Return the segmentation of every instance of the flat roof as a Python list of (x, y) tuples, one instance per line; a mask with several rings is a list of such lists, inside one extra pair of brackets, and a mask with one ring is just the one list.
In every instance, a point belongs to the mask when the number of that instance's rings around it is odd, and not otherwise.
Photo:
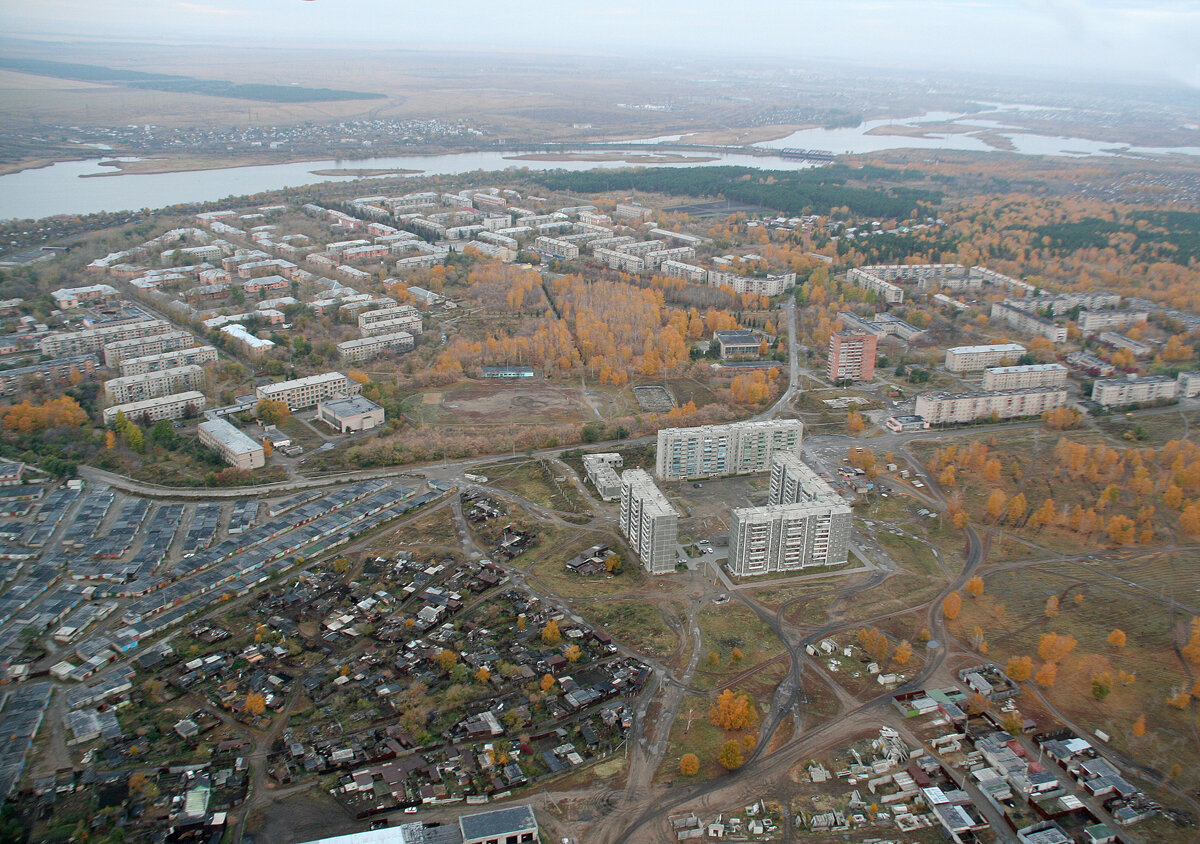
[(1058, 363), (1048, 363), (1044, 364), (1018, 365), (1010, 366), (992, 367), (985, 370), (988, 373), (1002, 373), (1041, 372), (1062, 370), (1064, 372), (1068, 368)]
[(368, 399), (361, 396), (338, 398), (318, 403), (318, 411), (328, 411), (341, 418), (382, 410), (381, 406)]
[(486, 837), (494, 837), (538, 827), (531, 805), (519, 805), (460, 817), (459, 823), (464, 839), (472, 839)]
[(1006, 352), (1025, 352), (1026, 348), (1020, 344), (1012, 343), (1005, 344), (982, 345), (968, 346), (962, 346), (949, 348), (947, 352), (958, 353)]
[(736, 345), (758, 345), (761, 341), (753, 332), (746, 330), (725, 330), (714, 332), (714, 337), (725, 343)]
[(234, 454), (244, 454), (262, 450), (262, 445), (248, 436), (235, 426), (223, 419), (214, 419), (202, 423), (198, 426), (198, 430), (206, 432), (224, 447)]
[(347, 380), (347, 376), (339, 372), (332, 371), (302, 378), (264, 385), (257, 388), (260, 393), (274, 393), (295, 388), (326, 383), (332, 381)]

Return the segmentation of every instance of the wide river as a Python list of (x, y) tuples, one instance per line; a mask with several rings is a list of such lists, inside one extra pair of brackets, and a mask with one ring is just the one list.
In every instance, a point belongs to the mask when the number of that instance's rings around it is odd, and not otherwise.
[[(582, 170), (631, 166), (619, 161), (513, 160), (514, 152), (498, 151), (438, 155), (314, 161), (159, 174), (126, 174), (89, 178), (83, 176), (114, 171), (99, 164), (101, 159), (58, 163), (47, 167), (0, 176), (0, 219), (39, 218), (54, 215), (159, 208), (179, 203), (205, 202), (327, 181), (347, 181), (354, 176), (318, 176), (312, 171), (338, 169), (375, 169), (414, 170), (426, 175), (457, 174), (479, 170), (496, 171), (512, 168)], [(1144, 148), (1117, 143), (1033, 134), (1004, 124), (1004, 114), (1041, 107), (996, 104), (989, 110), (973, 114), (933, 112), (915, 117), (869, 121), (853, 128), (802, 130), (783, 138), (758, 144), (763, 149), (802, 148), (855, 154), (897, 149), (995, 151), (971, 132), (988, 131), (1009, 140), (1018, 154), (1080, 157), (1107, 156), (1200, 155), (1200, 147)], [(666, 161), (652, 166), (736, 165), (759, 169), (796, 170), (814, 166), (806, 162), (772, 156), (727, 154), (714, 161)], [(964, 132), (925, 131), (921, 137), (867, 133), (884, 125), (917, 126), (924, 123), (956, 123)], [(685, 141), (687, 136), (661, 136), (640, 143)]]

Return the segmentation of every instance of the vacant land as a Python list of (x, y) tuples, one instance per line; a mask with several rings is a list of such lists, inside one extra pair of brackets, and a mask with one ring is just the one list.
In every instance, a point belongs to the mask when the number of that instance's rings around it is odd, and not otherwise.
[(774, 658), (784, 652), (783, 644), (759, 617), (746, 606), (732, 602), (728, 605), (706, 607), (699, 614), (698, 621), (702, 636), (701, 658), (693, 678), (693, 685), (699, 688), (719, 688), (763, 662)]
[(677, 625), (682, 610), (675, 602), (666, 602), (662, 610), (641, 600), (616, 600), (584, 605), (579, 610), (581, 614), (618, 641), (651, 658), (663, 658), (671, 656), (679, 648), (679, 639), (672, 625), (667, 623), (664, 613), (673, 619)]

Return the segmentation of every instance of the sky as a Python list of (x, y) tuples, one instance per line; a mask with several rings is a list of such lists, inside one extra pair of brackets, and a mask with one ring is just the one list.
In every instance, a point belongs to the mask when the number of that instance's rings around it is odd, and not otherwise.
[(0, 32), (17, 35), (297, 44), (425, 49), (479, 48), (666, 55), (675, 54), (780, 57), (790, 59), (844, 59), (860, 64), (938, 70), (973, 69), (1091, 80), (1172, 81), (1200, 89), (1200, 0), (766, 0), (606, 0), (602, 3), (555, 0), (449, 0), (416, 3), (409, 0), (11, 0), (0, 0)]

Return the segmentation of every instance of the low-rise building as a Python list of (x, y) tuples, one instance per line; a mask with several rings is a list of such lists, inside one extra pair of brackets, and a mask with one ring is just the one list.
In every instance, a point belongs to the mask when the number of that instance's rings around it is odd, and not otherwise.
[(617, 472), (623, 465), (623, 457), (618, 453), (585, 454), (582, 459), (583, 465), (588, 478), (595, 488), (601, 499), (605, 501), (610, 501), (619, 499), (621, 495), (621, 479)]
[(1071, 366), (1095, 376), (1104, 377), (1111, 375), (1116, 371), (1114, 366), (1100, 358), (1085, 352), (1072, 352), (1067, 355), (1067, 363)]
[(743, 330), (714, 331), (714, 339), (719, 345), (721, 359), (727, 359), (740, 356), (758, 356), (762, 340), (751, 331)]
[(103, 412), (103, 421), (106, 426), (113, 424), (120, 412), (125, 417), (140, 424), (157, 422), (164, 419), (171, 420), (198, 416), (206, 407), (206, 399), (203, 393), (195, 390), (156, 398), (116, 405), (105, 408)]
[(568, 259), (579, 258), (579, 249), (576, 244), (546, 236), (540, 236), (534, 242), (534, 249), (538, 252), (549, 257)]
[(88, 354), (97, 354), (109, 344), (131, 339), (147, 337), (166, 333), (173, 330), (173, 326), (164, 320), (143, 320), (126, 324), (73, 331), (53, 333), (43, 337), (39, 344), (42, 354), (54, 357), (61, 357)]
[(71, 309), (91, 302), (104, 301), (118, 296), (118, 290), (106, 284), (97, 284), (88, 286), (69, 288), (63, 288), (50, 292), (57, 308), (64, 309)]
[(949, 372), (958, 372), (982, 370), (990, 367), (1013, 364), (1027, 351), (1025, 346), (1014, 343), (953, 347), (946, 350), (945, 367)]
[(185, 365), (159, 371), (152, 371), (137, 375), (123, 376), (106, 381), (104, 386), (107, 399), (110, 403), (124, 403), (165, 396), (170, 394), (196, 390), (204, 386), (207, 378), (203, 367), (196, 365)]
[(532, 807), (528, 804), (502, 808), (476, 814), (464, 815), (459, 818), (459, 828), (463, 844), (535, 844), (539, 841), (539, 829)]
[(183, 366), (201, 366), (218, 361), (218, 352), (214, 346), (204, 345), (137, 357), (123, 359), (120, 364), (120, 375), (131, 376)]
[(1136, 357), (1150, 357), (1154, 352), (1154, 348), (1148, 344), (1138, 341), (1119, 333), (1110, 331), (1102, 331), (1097, 336), (1097, 340), (1106, 345), (1131, 352)]
[(266, 399), (284, 401), (292, 411), (315, 406), (319, 403), (337, 398), (360, 395), (362, 385), (340, 372), (328, 372), (303, 378), (259, 386), (256, 390), (256, 397), (260, 400)]
[(411, 351), (414, 347), (415, 341), (413, 335), (406, 331), (398, 331), (337, 343), (337, 350), (342, 361), (349, 362), (359, 362), (371, 359), (388, 350), (403, 352)]
[(99, 363), (95, 355), (88, 354), (38, 363), (6, 370), (0, 371), (0, 393), (10, 395), (26, 390), (29, 382), (45, 381), (59, 383), (69, 383), (85, 378), (93, 372)]
[(385, 411), (381, 406), (361, 396), (354, 396), (319, 402), (317, 406), (317, 414), (316, 418), (343, 434), (371, 430), (383, 424), (385, 420)]
[(1092, 400), (1105, 407), (1121, 406), (1171, 400), (1177, 397), (1179, 382), (1174, 379), (1158, 376), (1145, 376), (1147, 377), (1101, 379), (1094, 382), (1092, 396)]
[(997, 302), (992, 305), (990, 314), (992, 319), (1003, 323), (1023, 333), (1044, 337), (1055, 343), (1064, 343), (1067, 338), (1067, 330), (1064, 326), (1060, 326), (1050, 320), (1033, 313), (1014, 307), (1007, 302)]
[(735, 293), (772, 297), (778, 296), (795, 286), (796, 273), (767, 274), (760, 276), (745, 276), (731, 272), (713, 269), (708, 272), (708, 285), (716, 287), (731, 287)]
[(235, 426), (223, 419), (212, 419), (198, 425), (198, 434), (200, 442), (217, 452), (228, 463), (237, 469), (251, 470), (265, 466), (265, 451), (263, 445), (248, 436)]
[(982, 387), (986, 391), (1017, 389), (1045, 386), (1061, 386), (1067, 382), (1068, 368), (1056, 363), (1003, 367), (992, 367), (985, 370)]
[(999, 390), (970, 393), (957, 393), (935, 392), (919, 395), (916, 400), (914, 412), (931, 425), (959, 424), (990, 419), (1004, 419), (1037, 416), (1049, 410), (1066, 405), (1067, 391), (1065, 386), (1048, 386), (1023, 389)]
[(1192, 398), (1200, 395), (1200, 371), (1180, 372), (1177, 377), (1178, 387), (1178, 396), (1181, 398)]
[(1148, 321), (1148, 312), (1140, 310), (1081, 310), (1076, 324), (1084, 335), (1114, 329), (1121, 329)]

